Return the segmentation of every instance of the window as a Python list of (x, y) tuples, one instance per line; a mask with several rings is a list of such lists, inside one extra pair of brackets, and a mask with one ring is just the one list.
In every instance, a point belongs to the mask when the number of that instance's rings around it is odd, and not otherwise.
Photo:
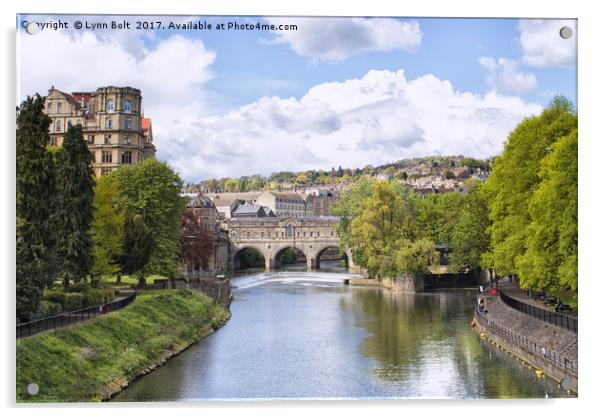
[(124, 111), (127, 113), (131, 113), (132, 111), (132, 105), (130, 100), (126, 99), (124, 102)]
[(125, 120), (125, 129), (131, 129), (132, 121), (131, 117), (126, 117)]
[(61, 132), (61, 122), (60, 120), (56, 120), (55, 127), (55, 132)]
[(94, 135), (89, 135), (88, 134), (87, 139), (88, 144), (94, 144)]
[(131, 143), (131, 136), (130, 134), (126, 134), (124, 139), (124, 143), (127, 145), (130, 145)]
[(61, 113), (62, 105), (63, 104), (59, 102), (58, 104), (57, 102), (57, 113)]
[(101, 176), (104, 176), (110, 173), (111, 172), (111, 168), (108, 168), (104, 167), (106, 168), (101, 168)]
[(131, 164), (132, 162), (132, 152), (130, 151), (124, 151), (122, 155), (122, 161), (120, 161), (124, 164)]
[(51, 137), (50, 140), (50, 144), (51, 146), (55, 146), (57, 145), (57, 141), (56, 137)]
[(102, 151), (102, 163), (112, 163), (112, 152), (110, 151)]
[(50, 101), (47, 105), (47, 113), (51, 113), (52, 109), (52, 104)]
[(107, 100), (106, 105), (106, 112), (109, 113), (113, 113), (114, 111), (114, 104), (113, 100)]
[(77, 120), (76, 125), (81, 127), (82, 125), (81, 121), (79, 120)]
[(111, 144), (111, 134), (105, 134), (104, 139), (104, 144)]
[(108, 118), (105, 121), (105, 128), (111, 129), (112, 127), (112, 119)]
[(331, 231), (331, 237), (335, 236), (334, 235), (334, 231)]
[(96, 152), (92, 151), (93, 152), (90, 152), (92, 156), (92, 162), (95, 163), (96, 163), (97, 159), (96, 156)]
[(310, 231), (310, 237), (313, 237), (313, 231)]
[(67, 129), (73, 128), (72, 127), (72, 123), (71, 121), (67, 121)]

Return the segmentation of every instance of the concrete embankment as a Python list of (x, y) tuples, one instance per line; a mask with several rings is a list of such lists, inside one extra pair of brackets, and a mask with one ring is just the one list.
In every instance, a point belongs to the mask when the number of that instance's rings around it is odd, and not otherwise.
[(548, 376), (559, 383), (564, 380), (563, 386), (569, 386), (568, 390), (577, 393), (578, 389), (578, 368), (577, 364), (578, 352), (578, 342), (576, 333), (551, 325), (514, 309), (507, 305), (497, 296), (485, 297), (487, 313), (475, 313), (475, 319), (473, 325), (484, 337), (488, 338), (510, 354), (514, 355), (530, 365), (538, 376)]

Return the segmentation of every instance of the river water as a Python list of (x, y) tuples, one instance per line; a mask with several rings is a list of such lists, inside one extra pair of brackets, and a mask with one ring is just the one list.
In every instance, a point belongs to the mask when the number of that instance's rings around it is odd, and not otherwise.
[(335, 271), (310, 273), (292, 270), (232, 278), (234, 300), (231, 306), (232, 317), (223, 328), (193, 346), (161, 367), (136, 381), (112, 400), (117, 401), (177, 401), (255, 399), (362, 398), (477, 398), (558, 397), (562, 395), (552, 381), (537, 378), (533, 371), (481, 339), (470, 328), (475, 302), (475, 292), (441, 292), (414, 294), (402, 294), (376, 288), (345, 286), (342, 280), (353, 276)]

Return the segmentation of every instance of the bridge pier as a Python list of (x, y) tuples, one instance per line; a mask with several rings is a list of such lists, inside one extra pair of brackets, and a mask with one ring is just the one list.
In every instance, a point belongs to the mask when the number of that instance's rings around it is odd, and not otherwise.
[(311, 271), (314, 269), (318, 268), (317, 261), (316, 259), (313, 259), (309, 257), (307, 257), (307, 271)]
[(270, 257), (265, 257), (265, 271), (268, 272), (274, 269), (275, 267), (275, 259), (269, 258)]

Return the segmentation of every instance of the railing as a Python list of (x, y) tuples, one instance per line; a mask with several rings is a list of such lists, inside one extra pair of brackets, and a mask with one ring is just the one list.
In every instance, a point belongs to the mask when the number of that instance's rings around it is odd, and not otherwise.
[(477, 308), (476, 311), (480, 318), (486, 322), (487, 324), (493, 331), (517, 344), (524, 349), (529, 351), (536, 355), (543, 357), (558, 367), (570, 372), (577, 376), (578, 372), (578, 364), (577, 360), (574, 360), (547, 348), (543, 345), (531, 340), (504, 327), (489, 319), (481, 312)]
[(500, 289), (500, 297), (503, 302), (510, 307), (542, 321), (578, 334), (578, 320), (572, 317), (543, 309), (536, 306), (524, 303), (505, 294)]
[(17, 325), (16, 332), (17, 339), (33, 335), (42, 332), (67, 326), (79, 322), (85, 321), (123, 308), (132, 303), (136, 297), (136, 292), (125, 297), (111, 302), (90, 307), (62, 314), (20, 324)]

